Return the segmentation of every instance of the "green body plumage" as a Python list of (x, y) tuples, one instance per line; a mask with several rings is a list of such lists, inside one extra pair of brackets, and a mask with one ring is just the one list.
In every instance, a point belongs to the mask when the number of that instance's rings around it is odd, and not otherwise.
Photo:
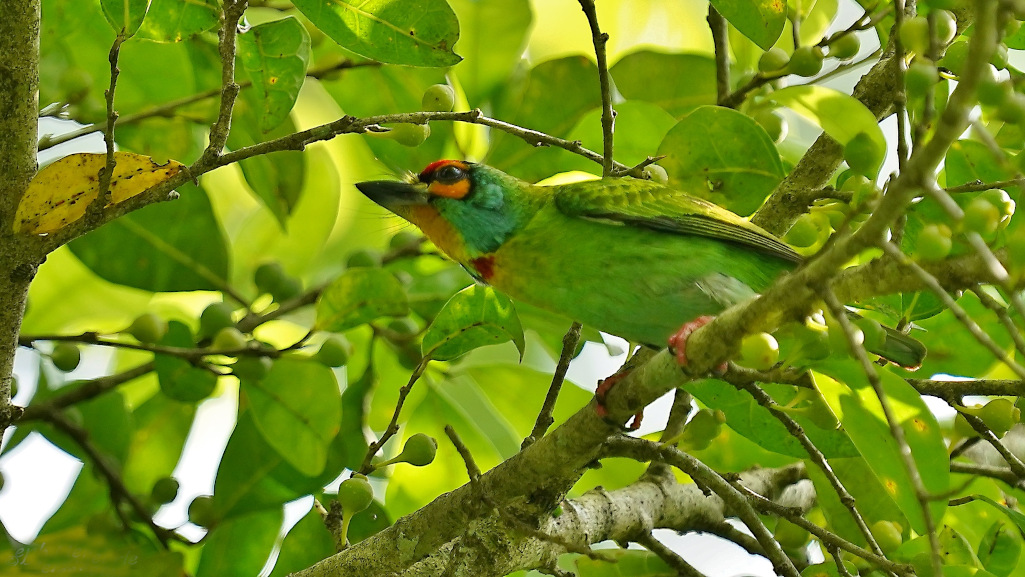
[[(441, 160), (424, 169), (417, 183), (373, 182), (356, 184), (368, 197), (418, 226), (437, 246), (478, 278), (512, 297), (571, 318), (598, 329), (637, 342), (662, 346), (681, 324), (700, 316), (714, 314), (767, 288), (776, 277), (797, 265), (801, 259), (788, 245), (731, 212), (667, 186), (644, 180), (611, 179), (553, 186), (534, 186), (485, 165)], [(884, 355), (906, 366), (918, 365), (924, 352), (903, 344), (900, 351)], [(894, 333), (893, 338), (917, 343), (911, 339)]]

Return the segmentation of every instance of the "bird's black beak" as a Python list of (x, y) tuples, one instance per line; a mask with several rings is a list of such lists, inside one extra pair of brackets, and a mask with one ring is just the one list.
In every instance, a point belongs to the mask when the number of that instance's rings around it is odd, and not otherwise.
[(425, 184), (414, 184), (398, 181), (369, 181), (354, 184), (363, 194), (376, 203), (389, 210), (395, 211), (404, 207), (427, 204), (429, 197)]

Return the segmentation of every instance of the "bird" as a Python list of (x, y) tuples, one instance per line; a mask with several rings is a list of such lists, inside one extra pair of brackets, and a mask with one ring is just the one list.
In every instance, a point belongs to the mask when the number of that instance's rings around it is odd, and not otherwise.
[[(404, 181), (372, 181), (356, 183), (357, 189), (374, 202), (418, 227), (436, 247), (467, 270), (471, 276), (513, 298), (553, 312), (632, 342), (660, 348), (671, 343), (681, 364), (686, 364), (685, 341), (688, 334), (716, 314), (767, 289), (776, 278), (800, 265), (803, 259), (791, 246), (735, 213), (666, 184), (634, 178), (611, 178), (548, 186), (534, 185), (487, 165), (463, 160), (438, 160)], [(918, 367), (924, 358), (926, 348), (914, 338), (886, 327), (886, 337), (876, 354), (903, 367)]]

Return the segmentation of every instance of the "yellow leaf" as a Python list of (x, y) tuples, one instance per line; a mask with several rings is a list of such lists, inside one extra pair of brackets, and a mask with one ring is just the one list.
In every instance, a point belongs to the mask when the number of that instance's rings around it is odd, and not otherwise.
[[(54, 232), (82, 217), (99, 190), (99, 174), (106, 161), (105, 154), (81, 153), (65, 157), (45, 167), (34, 177), (20, 203), (15, 217), (14, 228), (16, 233), (31, 234), (42, 234)], [(117, 163), (110, 183), (111, 203), (116, 205), (176, 175), (185, 166), (172, 160), (163, 165), (155, 163), (150, 157), (128, 152), (116, 152), (114, 156)]]

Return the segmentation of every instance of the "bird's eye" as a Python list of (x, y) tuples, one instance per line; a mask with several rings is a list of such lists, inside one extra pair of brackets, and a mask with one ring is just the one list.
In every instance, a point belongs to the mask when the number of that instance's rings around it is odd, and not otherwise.
[(435, 180), (444, 184), (453, 184), (464, 179), (466, 175), (464, 170), (457, 166), (449, 164), (439, 169), (435, 174)]

